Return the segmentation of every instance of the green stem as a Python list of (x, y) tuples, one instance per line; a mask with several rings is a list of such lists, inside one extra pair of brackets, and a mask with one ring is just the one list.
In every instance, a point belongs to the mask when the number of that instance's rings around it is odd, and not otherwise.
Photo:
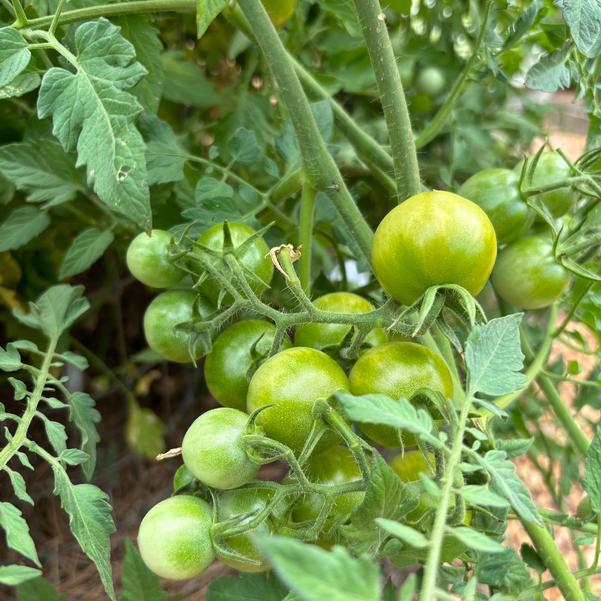
[(435, 595), (436, 581), (439, 571), (439, 567), (442, 544), (446, 526), (447, 515), (454, 482), (455, 471), (461, 459), (462, 443), (472, 399), (468, 396), (464, 401), (459, 418), (459, 427), (454, 434), (453, 443), (446, 467), (443, 486), (430, 539), (430, 548), (424, 572), (421, 591), (419, 601), (432, 601)]
[(590, 444), (589, 439), (580, 428), (565, 403), (561, 398), (551, 379), (540, 374), (536, 379), (538, 384), (545, 396), (555, 415), (562, 425), (576, 450), (582, 455), (586, 455)]
[(333, 203), (350, 233), (356, 241), (366, 262), (369, 263), (373, 233), (359, 210), (322, 138), (308, 101), (286, 51), (267, 13), (260, 0), (240, 0), (239, 4), (250, 24), (255, 38), (265, 57), (277, 86), (283, 103), (287, 108), (298, 139), (306, 175), (312, 186), (318, 191), (323, 191)]
[(400, 202), (420, 192), (421, 184), (415, 144), (407, 105), (399, 71), (385, 21), (385, 15), (378, 0), (353, 0), (375, 75), (385, 119), (388, 127), (395, 177)]
[(54, 14), (51, 24), (49, 28), (49, 33), (54, 34), (59, 23), (60, 16), (62, 12), (65, 0), (60, 0)]
[[(525, 601), (531, 599), (533, 594), (554, 588), (558, 585), (555, 580), (551, 580), (524, 590), (515, 598), (515, 601)], [(601, 573), (601, 568), (596, 568), (594, 569), (585, 569), (574, 572), (574, 577), (578, 580)]]
[(21, 4), (20, 0), (12, 0), (12, 4), (16, 16), (16, 20), (14, 25), (18, 27), (23, 27), (29, 24), (26, 14)]
[(554, 579), (558, 587), (567, 601), (586, 601), (585, 597), (578, 583), (578, 581), (567, 565), (563, 556), (546, 528), (537, 525), (536, 523), (519, 518), (531, 539), (539, 555)]
[(478, 53), (484, 40), (487, 29), (488, 21), (492, 5), (492, 1), (486, 4), (479, 35), (471, 56), (464, 67), (460, 75), (456, 80), (450, 92), (446, 98), (443, 104), (430, 122), (416, 137), (415, 144), (418, 149), (423, 147), (433, 140), (440, 132), (446, 123), (449, 115), (455, 106), (462, 93), (467, 85), (468, 77), (478, 60)]
[[(63, 12), (60, 17), (60, 24), (65, 24), (102, 17), (108, 17), (132, 14), (145, 14), (157, 12), (191, 12), (195, 10), (196, 0), (135, 0), (131, 2), (104, 4)], [(42, 28), (51, 25), (54, 15), (29, 20), (25, 23), (16, 23), (12, 25), (17, 28), (22, 28), (26, 26), (32, 28)]]
[(301, 197), (300, 208), (299, 240), (301, 248), (301, 255), (299, 263), (299, 274), (300, 282), (307, 295), (310, 295), (311, 287), (311, 270), (313, 229), (316, 199), (316, 192), (309, 183), (305, 183)]
[(563, 332), (571, 320), (580, 304), (584, 298), (590, 290), (594, 284), (594, 282), (589, 280), (572, 304), (568, 313), (557, 328), (553, 333), (553, 338), (558, 338)]
[(18, 426), (9, 442), (0, 452), (0, 471), (5, 467), (10, 460), (19, 450), (26, 440), (29, 427), (36, 413), (40, 401), (47, 383), (50, 368), (56, 348), (57, 342), (57, 338), (51, 338), (41, 367), (36, 378), (34, 389), (30, 396)]

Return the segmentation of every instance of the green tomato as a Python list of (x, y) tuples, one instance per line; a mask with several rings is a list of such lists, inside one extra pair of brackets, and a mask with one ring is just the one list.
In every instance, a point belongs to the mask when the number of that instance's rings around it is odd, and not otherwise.
[(179, 495), (164, 500), (155, 505), (145, 516), (140, 525), (138, 535), (138, 544), (141, 556), (148, 568), (159, 576), (174, 580), (180, 580), (192, 578), (204, 572), (215, 558), (209, 531), (212, 524), (212, 511), (210, 505), (200, 498), (188, 495)]
[(129, 245), (126, 256), (126, 262), (129, 270), (136, 279), (148, 286), (155, 288), (168, 288), (178, 283), (184, 275), (184, 271), (172, 264), (169, 259), (169, 247), (172, 240), (172, 234), (167, 231), (155, 229), (150, 236), (144, 232), (139, 234)]
[(222, 489), (236, 488), (253, 480), (260, 466), (249, 459), (240, 441), (246, 430), (248, 415), (236, 409), (221, 407), (206, 412), (196, 419), (186, 432), (182, 444), (182, 454), (185, 465), (196, 478), (210, 487)]
[[(331, 486), (353, 482), (362, 478), (361, 471), (349, 449), (345, 447), (336, 447), (311, 456), (303, 468), (306, 476), (312, 482)], [(363, 491), (344, 493), (337, 496), (327, 518), (326, 527), (346, 521), (354, 510), (362, 503), (365, 495)], [(304, 496), (294, 505), (292, 516), (295, 522), (314, 521), (318, 516), (323, 503), (323, 497), (313, 494)]]
[[(424, 346), (409, 342), (391, 342), (366, 351), (357, 361), (349, 373), (350, 390), (353, 395), (384, 394), (394, 399), (404, 398), (408, 399), (420, 389), (425, 388), (441, 393), (448, 398), (452, 398), (453, 386), (451, 375), (445, 362), (440, 356)], [(414, 437), (401, 436), (398, 430), (389, 426), (363, 423), (360, 429), (375, 442), (388, 447), (408, 446), (414, 442)]]
[(144, 316), (144, 331), (147, 342), (150, 348), (169, 361), (180, 363), (187, 363), (202, 356), (204, 349), (197, 348), (193, 358), (190, 355), (191, 334), (176, 330), (175, 326), (193, 320), (194, 318), (205, 317), (211, 314), (213, 310), (207, 303), (198, 298), (197, 294), (188, 290), (168, 290), (155, 297), (146, 309)]
[(416, 85), (418, 90), (429, 96), (437, 96), (446, 89), (446, 79), (443, 71), (436, 67), (428, 67), (421, 70), (417, 76)]
[[(334, 347), (339, 347), (343, 342), (353, 326), (341, 324), (315, 323), (307, 323), (297, 326), (294, 338), (294, 345), (315, 348), (321, 350)], [(367, 313), (374, 310), (374, 306), (367, 300), (353, 293), (347, 292), (334, 292), (317, 298), (313, 303), (317, 308), (325, 311), (356, 314), (357, 313)], [(382, 328), (376, 328), (367, 335), (365, 342), (372, 347), (387, 342), (387, 336)]]
[(560, 297), (569, 285), (570, 279), (569, 272), (554, 259), (552, 242), (545, 236), (525, 236), (514, 242), (501, 251), (492, 276), (492, 282), (495, 289), (502, 299), (514, 306), (523, 309), (540, 309), (548, 306)]
[[(269, 248), (262, 238), (257, 238), (252, 243), (236, 253), (238, 260), (243, 268), (259, 278), (258, 280), (249, 277), (248, 282), (255, 293), (261, 293), (267, 288), (273, 276), (273, 264), (268, 256)], [(198, 239), (199, 244), (215, 252), (223, 252), (224, 244), (224, 224), (216, 224), (204, 232)], [(254, 229), (246, 225), (237, 223), (228, 223), (229, 229), (234, 250), (239, 248), (243, 243), (256, 233)], [(200, 290), (207, 298), (214, 302), (218, 301), (220, 290), (219, 283), (209, 276), (201, 285)]]
[(406, 305), (410, 305), (420, 298), (428, 288), (435, 285), (454, 284), (464, 287), (473, 295), (478, 294), (488, 279), (496, 258), (497, 243), (494, 228), (485, 212), (474, 203), (456, 194), (440, 191), (420, 193), (406, 200), (387, 214), (378, 227), (374, 237), (371, 256), (374, 271), (381, 285), (390, 296)]
[[(538, 187), (551, 184), (566, 179), (571, 175), (569, 166), (560, 155), (554, 152), (549, 152), (541, 154), (531, 181), (529, 185), (532, 187)], [(570, 187), (566, 186), (540, 194), (536, 195), (530, 198), (539, 200), (545, 205), (554, 217), (559, 217), (563, 215), (570, 209), (574, 202), (575, 196)], [(515, 170), (519, 175), (522, 172), (523, 160), (515, 166)], [(541, 219), (537, 214), (537, 219)]]
[(485, 211), (493, 224), (499, 245), (505, 244), (517, 238), (528, 230), (534, 219), (534, 212), (520, 196), (519, 187), (519, 176), (515, 171), (499, 168), (483, 169), (465, 181), (458, 191), (460, 195), (473, 201)]
[[(331, 358), (319, 350), (302, 347), (296, 347), (281, 351), (269, 359), (258, 368), (250, 381), (247, 399), (247, 408), (249, 413), (268, 405), (273, 405), (260, 412), (256, 423), (264, 429), (266, 435), (287, 445), (296, 453), (301, 451), (313, 425), (312, 407), (317, 399), (327, 399), (340, 390), (348, 390), (348, 380), (342, 368)], [(339, 437), (332, 432), (326, 432), (321, 438), (319, 448), (331, 447), (338, 443)]]
[[(214, 342), (212, 351), (207, 357), (204, 364), (204, 372), (205, 380), (209, 390), (215, 399), (222, 405), (246, 411), (246, 399), (251, 372), (261, 358), (265, 357), (269, 351), (274, 337), (275, 328), (271, 323), (260, 320), (244, 320), (233, 324), (223, 331)], [(290, 340), (286, 337), (283, 342), (283, 349), (291, 346)]]
[(279, 27), (286, 23), (293, 15), (297, 5), (297, 0), (261, 0), (274, 25)]
[[(252, 537), (256, 534), (271, 534), (271, 522), (269, 516), (255, 528), (245, 533), (223, 539), (224, 543), (233, 551), (245, 557), (248, 561), (232, 558), (222, 553), (217, 546), (216, 555), (223, 563), (241, 572), (261, 572), (269, 569), (269, 565), (260, 553)], [(225, 491), (219, 495), (219, 517), (220, 521), (252, 513), (257, 513), (264, 509), (271, 498), (271, 492), (266, 489), (241, 488), (237, 490)]]

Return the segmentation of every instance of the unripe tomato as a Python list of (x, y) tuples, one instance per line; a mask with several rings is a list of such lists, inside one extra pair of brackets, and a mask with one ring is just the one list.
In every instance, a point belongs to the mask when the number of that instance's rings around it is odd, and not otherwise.
[(286, 23), (293, 15), (297, 4), (297, 0), (261, 0), (272, 21), (275, 26), (279, 27)]
[[(319, 399), (327, 399), (340, 390), (348, 390), (348, 380), (343, 370), (334, 360), (324, 353), (315, 349), (299, 347), (282, 350), (262, 364), (254, 374), (249, 385), (247, 400), (247, 408), (249, 413), (267, 405), (274, 405), (262, 411), (258, 417), (257, 422), (264, 430), (266, 435), (287, 445), (296, 453), (300, 452), (312, 428), (313, 422), (312, 409), (315, 401)], [(338, 436), (331, 432), (326, 432), (320, 441), (320, 448), (335, 446), (338, 441)]]
[(520, 175), (510, 169), (494, 168), (481, 170), (472, 176), (462, 184), (458, 191), (460, 195), (474, 202), (484, 210), (493, 224), (499, 245), (505, 244), (519, 237), (529, 228), (534, 219), (534, 212), (520, 196), (519, 185)]
[[(340, 346), (350, 331), (352, 326), (341, 324), (315, 323), (308, 323), (297, 326), (294, 338), (294, 345), (315, 348), (321, 350)], [(374, 306), (367, 300), (353, 293), (347, 292), (335, 292), (318, 297), (313, 304), (319, 309), (326, 311), (345, 313), (367, 313), (374, 310)], [(376, 328), (367, 335), (365, 342), (372, 347), (385, 343), (387, 338), (383, 328)]]
[(155, 288), (168, 288), (178, 283), (184, 277), (184, 272), (169, 261), (169, 247), (173, 235), (167, 231), (155, 229), (150, 236), (144, 232), (139, 234), (129, 245), (126, 256), (126, 262), (129, 270), (136, 279), (148, 286)]
[(140, 525), (138, 535), (138, 545), (142, 558), (149, 569), (159, 576), (174, 580), (181, 580), (195, 577), (207, 569), (214, 559), (214, 554), (210, 536), (210, 530), (212, 523), (212, 511), (210, 505), (200, 498), (188, 495), (179, 495), (164, 500), (155, 505), (145, 516)]
[[(217, 558), (225, 564), (241, 572), (261, 572), (269, 569), (269, 565), (261, 555), (252, 537), (256, 534), (270, 534), (270, 517), (254, 528), (246, 533), (223, 539), (224, 543), (234, 551), (249, 559), (249, 562), (228, 557), (217, 548), (216, 552)], [(264, 509), (271, 497), (271, 492), (266, 489), (242, 489), (226, 491), (219, 495), (219, 517), (220, 521), (251, 513), (257, 513)]]
[[(270, 349), (275, 331), (274, 325), (268, 322), (260, 320), (244, 320), (233, 324), (223, 331), (214, 342), (212, 351), (207, 357), (204, 364), (204, 372), (205, 380), (210, 392), (221, 405), (246, 411), (246, 399), (252, 368), (257, 367), (258, 361), (266, 356)], [(286, 337), (283, 342), (283, 349), (291, 346), (290, 340)]]
[[(202, 316), (206, 317), (211, 314), (213, 310), (207, 303), (203, 303), (194, 292), (187, 290), (168, 290), (155, 297), (146, 309), (144, 316), (144, 331), (147, 342), (150, 348), (169, 361), (180, 363), (187, 363), (192, 361), (189, 346), (191, 338), (189, 333), (174, 329), (176, 326)], [(198, 348), (193, 359), (197, 359), (204, 353), (203, 348)]]
[[(560, 155), (554, 152), (541, 153), (529, 186), (534, 187), (538, 187), (551, 184), (565, 179), (570, 177), (570, 168)], [(533, 196), (532, 199), (539, 199), (548, 209), (554, 217), (559, 217), (565, 214), (571, 207), (575, 200), (575, 196), (571, 188), (566, 186)], [(522, 170), (523, 160), (515, 166), (516, 173), (521, 174)]]
[[(429, 452), (427, 461), (419, 449), (399, 454), (389, 460), (389, 464), (402, 481), (406, 483), (412, 492), (417, 496), (418, 504), (406, 517), (410, 523), (421, 526), (427, 531), (430, 524), (424, 522), (424, 517), (428, 511), (433, 515), (439, 503), (438, 499), (425, 492), (419, 480), (421, 473), (433, 478), (434, 474), (435, 456)], [(450, 562), (468, 548), (453, 535), (446, 534), (443, 539), (441, 550), (441, 561)], [(463, 523), (467, 525), (471, 525), (472, 511), (467, 509)], [(449, 498), (449, 509), (455, 508), (456, 502), (454, 495)]]
[(429, 287), (439, 284), (455, 284), (464, 287), (473, 295), (478, 294), (487, 281), (495, 261), (497, 244), (494, 228), (485, 212), (473, 202), (455, 194), (441, 191), (419, 193), (408, 199), (388, 213), (377, 228), (374, 238), (371, 257), (374, 271), (381, 285), (390, 296), (406, 305), (413, 304)]
[[(261, 281), (247, 278), (251, 288), (257, 293), (264, 291), (271, 281), (273, 274), (273, 264), (268, 256), (269, 248), (262, 238), (257, 238), (241, 252), (236, 253), (237, 258), (243, 268), (256, 275)], [(204, 232), (197, 241), (200, 245), (217, 252), (223, 251), (224, 245), (224, 229), (223, 224), (215, 224)], [(231, 238), (234, 249), (238, 248), (247, 240), (256, 233), (254, 229), (246, 225), (237, 223), (228, 223)], [(208, 298), (214, 302), (218, 300), (220, 289), (218, 282), (210, 277), (201, 284), (201, 292)]]
[(446, 86), (446, 79), (443, 72), (438, 67), (428, 67), (421, 70), (417, 76), (416, 85), (420, 91), (429, 96), (436, 96), (443, 92)]
[[(329, 485), (337, 485), (351, 482), (362, 479), (361, 471), (350, 450), (346, 447), (337, 447), (312, 455), (303, 468), (306, 476), (312, 482)], [(362, 503), (365, 495), (364, 491), (358, 491), (338, 495), (335, 500), (327, 519), (326, 526), (346, 521), (354, 510)], [(292, 516), (295, 522), (313, 521), (318, 517), (324, 499), (319, 495), (305, 495), (294, 506)]]
[[(448, 367), (441, 357), (426, 347), (412, 342), (390, 342), (366, 351), (356, 362), (349, 375), (350, 389), (352, 394), (361, 395), (377, 393), (384, 394), (395, 400), (402, 398), (409, 399), (419, 388), (427, 388), (440, 393), (451, 399), (453, 392), (453, 383)], [(360, 429), (375, 442), (388, 447), (398, 447), (402, 445), (399, 431), (387, 425), (363, 423)], [(404, 435), (403, 440), (405, 447), (413, 442), (415, 438)]]
[(260, 466), (249, 459), (239, 439), (245, 434), (248, 417), (245, 413), (236, 409), (221, 407), (209, 411), (198, 417), (186, 431), (182, 444), (182, 454), (185, 465), (195, 477), (208, 486), (221, 489), (229, 489), (236, 488), (253, 480)]
[(502, 299), (514, 306), (523, 309), (540, 309), (548, 306), (560, 297), (569, 285), (570, 277), (569, 272), (554, 259), (552, 242), (544, 235), (521, 237), (501, 251), (492, 276), (492, 281), (495, 289)]

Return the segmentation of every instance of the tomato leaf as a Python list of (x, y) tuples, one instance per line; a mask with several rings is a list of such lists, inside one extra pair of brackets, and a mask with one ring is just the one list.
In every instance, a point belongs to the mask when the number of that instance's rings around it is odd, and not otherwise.
[(39, 577), (27, 581), (19, 585), (17, 589), (18, 593), (18, 601), (65, 601), (65, 598), (54, 589), (51, 584), (41, 577)]
[(85, 190), (82, 172), (75, 167), (75, 156), (65, 152), (59, 143), (54, 138), (43, 136), (37, 136), (22, 143), (8, 144), (0, 147), (0, 172), (18, 189), (25, 193), (28, 201), (33, 202), (47, 202), (46, 207), (61, 204), (74, 199), (77, 193)]
[(538, 512), (528, 489), (516, 473), (514, 464), (507, 460), (505, 452), (497, 450), (489, 450), (484, 457), (476, 455), (478, 463), (489, 473), (491, 480), (491, 487), (493, 491), (507, 500), (517, 514), (524, 519), (543, 527), (543, 522)]
[(138, 99), (143, 108), (151, 113), (157, 113), (163, 90), (164, 76), (164, 70), (161, 55), (163, 47), (160, 39), (158, 30), (151, 25), (148, 18), (142, 15), (130, 16), (118, 18), (116, 23), (120, 26), (122, 35), (131, 42), (135, 50), (136, 59), (143, 65), (147, 72), (145, 76), (130, 90)]
[(571, 50), (570, 44), (566, 44), (562, 49), (557, 50), (550, 54), (545, 55), (534, 65), (529, 70), (526, 77), (526, 86), (530, 88), (549, 92), (553, 92), (570, 87), (571, 76), (570, 71), (566, 63), (569, 57)]
[(167, 595), (162, 589), (158, 577), (147, 568), (138, 551), (128, 538), (125, 545), (125, 557), (123, 561), (122, 583), (123, 591), (120, 601), (167, 601), (174, 598)]
[(561, 8), (563, 15), (565, 21), (570, 28), (570, 32), (579, 50), (588, 58), (595, 58), (601, 51), (601, 11), (597, 0), (559, 0), (555, 3)]
[(498, 542), (482, 533), (467, 526), (463, 526), (452, 528), (447, 526), (446, 530), (464, 544), (470, 548), (477, 551), (491, 553), (500, 553), (504, 551), (504, 548)]
[(519, 328), (522, 318), (522, 314), (514, 314), (505, 317), (493, 319), (487, 324), (474, 326), (467, 340), (465, 354), (469, 377), (468, 395), (473, 396), (478, 392), (494, 396), (498, 396), (512, 392), (523, 386), (526, 381), (526, 376), (518, 371), (522, 369), (524, 356), (520, 348)]
[(228, 4), (228, 0), (197, 0), (196, 9), (197, 38), (201, 38), (214, 20)]
[(103, 18), (96, 21), (85, 22), (76, 29), (74, 39), (77, 55), (77, 72), (57, 67), (50, 68), (44, 75), (38, 98), (38, 114), (40, 118), (51, 116), (53, 120), (53, 132), (67, 151), (78, 150), (78, 165), (86, 165), (88, 178), (101, 200), (113, 209), (120, 212), (145, 228), (150, 228), (151, 218), (149, 194), (144, 153), (145, 147), (142, 137), (136, 128), (135, 121), (142, 108), (133, 95), (125, 90), (133, 87), (146, 74), (143, 66), (135, 60), (135, 50), (131, 43), (120, 35), (119, 28)]
[(433, 421), (429, 414), (424, 409), (417, 409), (407, 400), (402, 398), (396, 401), (383, 394), (372, 394), (357, 396), (345, 393), (336, 393), (335, 398), (342, 406), (345, 412), (353, 421), (387, 425), (414, 433), (428, 443), (439, 448), (445, 445), (432, 433)]
[(304, 544), (296, 540), (277, 536), (260, 538), (259, 545), (280, 578), (304, 601), (376, 601), (380, 599), (380, 577), (378, 565), (367, 557), (353, 558), (345, 548), (336, 546), (329, 552), (312, 545)]
[(206, 599), (206, 601), (282, 601), (282, 599), (287, 598), (288, 588), (283, 585), (270, 573), (242, 573), (235, 576), (227, 576), (214, 580), (209, 584)]
[(598, 427), (594, 438), (587, 452), (585, 463), (585, 473), (583, 485), (591, 501), (593, 508), (597, 513), (601, 512), (601, 427)]
[(403, 542), (415, 548), (422, 549), (428, 548), (430, 543), (428, 539), (420, 532), (399, 522), (381, 518), (377, 518), (375, 521), (378, 526), (393, 536), (399, 539)]
[(19, 509), (13, 505), (7, 502), (0, 502), (0, 527), (6, 532), (6, 542), (8, 547), (16, 551), (37, 565), (41, 566), (36, 550), (35, 545), (30, 535), (28, 526)]
[(18, 249), (25, 245), (45, 230), (50, 225), (50, 220), (46, 212), (42, 211), (35, 207), (31, 206), (23, 206), (12, 211), (0, 226), (0, 252)]
[(80, 449), (88, 454), (88, 458), (82, 465), (82, 469), (88, 481), (94, 472), (96, 461), (96, 445), (100, 438), (95, 425), (100, 421), (101, 417), (99, 412), (95, 408), (95, 403), (93, 398), (85, 392), (75, 392), (69, 396), (68, 400), (69, 406), (69, 420), (79, 429), (81, 436), (81, 442)]
[(14, 80), (27, 66), (31, 58), (31, 53), (28, 48), (28, 42), (21, 36), (17, 30), (11, 27), (5, 27), (0, 29), (0, 87), (5, 86)]
[(99, 259), (110, 245), (114, 239), (114, 235), (110, 230), (102, 231), (95, 228), (89, 228), (82, 231), (74, 238), (65, 255), (62, 262), (59, 273), (59, 279), (65, 279), (85, 271)]
[(0, 566), (0, 583), (9, 586), (15, 586), (31, 579), (39, 577), (42, 573), (39, 569), (26, 566), (13, 564), (11, 565)]
[(72, 532), (84, 552), (95, 563), (106, 592), (110, 599), (115, 600), (115, 594), (111, 574), (109, 537), (115, 530), (107, 495), (96, 486), (89, 484), (72, 484), (63, 468), (53, 464), (52, 468), (54, 473), (55, 482), (54, 493), (60, 497), (62, 507), (69, 516), (69, 525)]

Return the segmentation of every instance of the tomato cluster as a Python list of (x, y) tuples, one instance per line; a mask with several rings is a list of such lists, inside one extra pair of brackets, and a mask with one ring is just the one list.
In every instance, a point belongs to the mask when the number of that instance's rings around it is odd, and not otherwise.
[[(378, 393), (394, 400), (405, 399), (429, 411), (438, 427), (445, 428), (444, 418), (432, 398), (454, 399), (456, 382), (444, 358), (421, 341), (401, 339), (370, 323), (353, 357), (344, 353), (357, 330), (351, 319), (327, 321), (329, 315), (357, 316), (377, 311), (369, 300), (350, 292), (331, 292), (312, 301), (322, 318), (297, 323), (292, 338), (282, 335), (273, 323), (245, 314), (215, 336), (203, 366), (207, 387), (221, 407), (202, 414), (189, 426), (181, 446), (183, 464), (174, 477), (175, 496), (153, 507), (141, 523), (138, 542), (146, 564), (160, 576), (185, 579), (202, 572), (215, 557), (241, 571), (260, 571), (268, 568), (252, 534), (282, 532), (327, 547), (337, 540), (339, 529), (362, 503), (374, 449), (368, 443), (395, 450), (389, 464), (417, 501), (406, 519), (412, 526), (428, 533), (437, 502), (425, 491), (421, 476), (434, 477), (437, 457), (421, 452), (413, 435), (388, 426), (365, 423), (349, 424), (338, 411), (335, 394), (343, 391), (359, 397)], [(520, 196), (518, 172), (493, 168), (472, 176), (462, 187), (463, 196), (443, 191), (423, 192), (401, 203), (382, 220), (374, 236), (371, 259), (376, 278), (391, 298), (408, 307), (418, 304), (431, 286), (460, 286), (476, 296), (491, 278), (497, 293), (507, 302), (527, 309), (547, 306), (562, 294), (568, 283), (567, 272), (554, 260), (551, 239), (544, 233), (524, 235), (535, 220), (533, 211)], [(195, 345), (195, 325), (233, 303), (235, 291), (215, 279), (215, 271), (232, 265), (223, 257), (232, 256), (247, 294), (260, 295), (270, 284), (274, 270), (265, 241), (245, 224), (229, 224), (208, 228), (185, 254), (178, 253), (169, 233), (155, 230), (150, 237), (143, 233), (131, 243), (127, 261), (134, 276), (151, 287), (170, 287), (151, 302), (143, 319), (148, 345), (169, 361), (186, 362), (198, 359), (206, 350)], [(261, 465), (279, 459), (289, 462), (290, 472), (277, 484), (256, 480)], [(446, 537), (441, 556), (448, 561), (466, 550), (455, 538)], [(471, 513), (453, 497), (451, 507), (457, 503), (459, 520), (469, 525)], [(549, 198), (549, 211), (556, 215), (568, 208), (555, 196)], [(369, 449), (367, 460), (348, 439), (356, 436), (360, 447)], [(331, 422), (320, 412), (324, 406), (341, 419)], [(545, 169), (551, 159), (540, 163)]]

